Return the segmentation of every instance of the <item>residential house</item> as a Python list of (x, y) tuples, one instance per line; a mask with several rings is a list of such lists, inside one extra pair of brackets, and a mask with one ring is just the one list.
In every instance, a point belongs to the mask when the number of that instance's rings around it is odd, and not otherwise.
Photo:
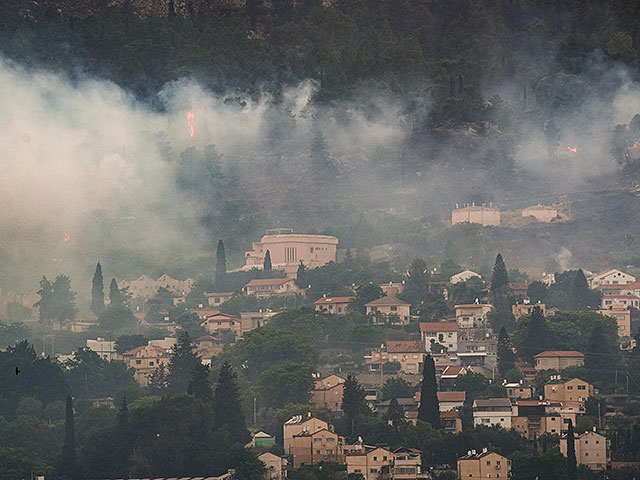
[(488, 304), (473, 303), (475, 304), (464, 304), (455, 306), (456, 316), (456, 320), (460, 328), (479, 328), (487, 326), (487, 314), (493, 309), (493, 305)]
[(584, 365), (584, 354), (576, 351), (544, 351), (534, 356), (534, 366), (537, 371), (544, 370), (554, 370), (561, 371), (569, 367), (580, 366)]
[(245, 447), (249, 448), (252, 447), (260, 447), (267, 448), (271, 447), (275, 445), (276, 441), (275, 437), (263, 431), (259, 431), (251, 434), (251, 440)]
[(314, 417), (309, 413), (306, 418), (301, 415), (297, 415), (286, 421), (283, 425), (283, 442), (285, 454), (291, 456), (293, 453), (293, 437), (298, 434), (304, 431), (312, 433), (323, 429), (333, 429), (327, 422)]
[(586, 399), (594, 394), (594, 386), (583, 380), (577, 378), (567, 379), (566, 380), (556, 376), (544, 385), (544, 390), (545, 400), (560, 402), (565, 409), (580, 412), (584, 412)]
[(403, 447), (394, 450), (394, 460), (389, 473), (391, 480), (413, 480), (422, 479), (426, 480), (431, 478), (427, 471), (423, 471), (422, 464), (422, 451), (416, 449)]
[(626, 337), (631, 336), (631, 312), (628, 308), (622, 307), (611, 307), (603, 309), (597, 311), (599, 314), (609, 316), (615, 319), (617, 323), (618, 327), (618, 333), (620, 337)]
[(443, 430), (447, 433), (456, 434), (462, 432), (462, 419), (459, 410), (443, 411), (441, 409), (440, 414), (441, 426)]
[(317, 464), (323, 462), (327, 462), (344, 463), (344, 451), (345, 439), (331, 430), (324, 428), (313, 432), (309, 430), (305, 430), (292, 436), (293, 443), (292, 448), (293, 468), (298, 468), (303, 464), (308, 465)]
[(267, 451), (258, 456), (258, 459), (264, 463), (266, 470), (263, 477), (264, 480), (284, 480), (287, 476), (287, 468), (288, 462), (286, 458), (277, 455), (269, 451)]
[(315, 381), (314, 389), (312, 392), (312, 403), (319, 408), (327, 408), (334, 412), (338, 412), (342, 410), (342, 400), (344, 389), (345, 378), (338, 375), (333, 374)]
[[(566, 424), (567, 420), (562, 412), (562, 405), (558, 402), (554, 402), (538, 400), (518, 400), (513, 408), (512, 427), (530, 441), (544, 434), (555, 434), (560, 435), (566, 428)], [(571, 419), (575, 421), (575, 416)]]
[(458, 480), (468, 479), (473, 480), (477, 480), (491, 478), (503, 478), (505, 479), (510, 477), (511, 465), (510, 461), (505, 457), (494, 452), (490, 452), (485, 448), (482, 452), (478, 453), (474, 450), (468, 452), (468, 454), (457, 459), (457, 466)]
[(558, 210), (556, 207), (543, 205), (537, 205), (526, 208), (522, 210), (522, 217), (534, 217), (536, 221), (541, 222), (551, 222), (558, 217)]
[(408, 341), (388, 341), (386, 347), (388, 359), (389, 362), (396, 362), (400, 364), (400, 372), (418, 374), (421, 370), (425, 354), (423, 342), (416, 340), (410, 340)]
[(421, 322), (420, 325), (421, 337), (424, 344), (424, 349), (429, 352), (433, 351), (432, 344), (436, 343), (446, 348), (446, 352), (456, 352), (458, 349), (458, 335), (459, 327), (457, 322)]
[(386, 296), (396, 296), (402, 293), (405, 285), (403, 280), (403, 282), (392, 282), (380, 284), (381, 289)]
[(512, 306), (512, 312), (514, 316), (518, 319), (525, 315), (530, 315), (536, 307), (540, 308), (542, 315), (546, 315), (546, 305), (542, 303), (535, 303), (535, 304), (524, 301), (526, 302), (516, 304)]
[(489, 426), (499, 425), (503, 428), (510, 430), (511, 426), (512, 406), (510, 400), (506, 398), (491, 398), (487, 399), (476, 399), (473, 403), (473, 414), (474, 426), (484, 425)]
[(376, 324), (390, 323), (404, 325), (408, 324), (410, 320), (410, 304), (393, 296), (385, 296), (366, 304), (366, 314), (371, 317)]
[(347, 308), (350, 303), (352, 303), (355, 297), (351, 296), (343, 297), (330, 297), (324, 296), (314, 302), (315, 307), (315, 311), (320, 312), (328, 313), (336, 315), (343, 315), (347, 313)]
[(474, 205), (461, 208), (457, 208), (451, 212), (451, 222), (453, 226), (460, 223), (475, 223), (484, 226), (496, 226), (500, 225), (500, 211), (495, 208), (483, 206), (477, 206)]
[(254, 295), (259, 298), (263, 298), (278, 295), (294, 295), (303, 292), (295, 284), (294, 279), (290, 278), (276, 278), (272, 279), (255, 279), (246, 284), (243, 290), (248, 295)]
[(233, 296), (233, 292), (223, 292), (219, 293), (204, 293), (205, 298), (206, 296), (208, 306), (212, 307), (216, 307), (221, 305)]
[(453, 366), (449, 365), (444, 368), (440, 376), (440, 390), (445, 391), (452, 390), (458, 377), (466, 374), (472, 372), (471, 367), (463, 366)]
[(121, 360), (123, 357), (116, 352), (116, 341), (108, 341), (101, 337), (97, 337), (97, 340), (87, 339), (86, 342), (86, 348), (90, 349), (99, 355), (102, 359), (107, 361), (116, 360)]
[(134, 378), (140, 385), (144, 386), (148, 385), (150, 376), (155, 372), (157, 368), (164, 364), (168, 364), (169, 360), (169, 355), (165, 349), (159, 346), (153, 345), (146, 345), (137, 347), (123, 354), (123, 356), (128, 368), (135, 369)]
[(600, 273), (589, 276), (587, 279), (590, 288), (594, 289), (602, 285), (627, 285), (636, 282), (636, 277), (616, 269), (610, 269)]
[(522, 381), (519, 382), (509, 383), (505, 383), (504, 386), (506, 389), (508, 398), (527, 399), (532, 398), (533, 394), (533, 386), (526, 384)]
[[(584, 465), (595, 471), (602, 471), (608, 468), (610, 461), (610, 452), (608, 439), (594, 431), (588, 431), (578, 435), (574, 434), (574, 443), (576, 460), (578, 465)], [(563, 455), (567, 457), (567, 435), (563, 435), (560, 441), (560, 450)]]
[(219, 338), (222, 332), (230, 332), (234, 334), (236, 339), (242, 336), (242, 325), (239, 318), (229, 314), (219, 313), (207, 317), (201, 324), (209, 333)]
[(528, 299), (528, 292), (529, 282), (517, 282), (513, 283), (509, 283), (509, 288), (512, 294), (518, 299)]
[[(640, 296), (640, 282), (636, 282), (629, 284), (621, 285), (616, 293), (612, 294), (629, 295)], [(604, 286), (600, 288), (606, 296), (607, 293), (605, 287)]]
[(158, 346), (164, 349), (168, 353), (170, 353), (173, 347), (177, 342), (177, 337), (165, 337), (161, 339), (153, 339), (148, 341), (148, 344)]
[(632, 307), (637, 309), (640, 308), (640, 297), (635, 295), (608, 295), (602, 297), (601, 304), (601, 309), (619, 308), (619, 309)]
[(122, 281), (118, 282), (118, 288), (123, 289), (128, 288), (128, 292), (134, 297), (147, 298), (152, 298), (157, 292), (159, 288), (164, 288), (168, 290), (176, 296), (186, 296), (189, 292), (195, 283), (195, 279), (189, 278), (182, 280), (178, 280), (164, 274), (156, 280), (146, 275), (142, 275), (137, 279), (130, 281)]
[(382, 476), (385, 467), (392, 467), (394, 460), (394, 454), (392, 451), (382, 447), (363, 446), (360, 451), (355, 451), (346, 455), (345, 459), (347, 467), (347, 474), (359, 474), (363, 476), (364, 480), (379, 480)]
[(472, 278), (477, 278), (481, 280), (482, 279), (481, 275), (468, 269), (467, 269), (459, 273), (451, 276), (448, 282), (453, 285), (461, 282), (465, 282)]
[(338, 238), (326, 235), (296, 234), (290, 229), (273, 229), (267, 231), (260, 241), (252, 243), (252, 250), (245, 252), (245, 264), (240, 270), (262, 269), (267, 251), (269, 251), (273, 270), (284, 270), (288, 277), (295, 278), (299, 264), (303, 263), (305, 267), (310, 269), (322, 266), (330, 262), (335, 262), (338, 242)]
[(267, 311), (262, 311), (258, 312), (240, 312), (240, 320), (243, 333), (247, 332), (266, 325), (271, 317), (276, 314), (275, 312)]
[(438, 391), (437, 396), (439, 403), (439, 408), (440, 412), (444, 412), (449, 411), (458, 410), (462, 408), (466, 399), (466, 392), (462, 391)]
[(211, 359), (215, 357), (221, 353), (223, 348), (219, 338), (208, 335), (200, 336), (194, 341), (195, 345), (194, 353), (202, 359), (203, 363), (207, 363), (210, 364)]

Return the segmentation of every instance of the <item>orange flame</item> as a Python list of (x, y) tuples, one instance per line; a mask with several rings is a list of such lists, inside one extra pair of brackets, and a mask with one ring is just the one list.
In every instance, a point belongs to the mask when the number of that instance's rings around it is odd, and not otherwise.
[(194, 109), (193, 105), (191, 110), (187, 112), (187, 121), (189, 129), (190, 137), (193, 138), (194, 136), (194, 123), (193, 125), (194, 117)]
[(634, 143), (633, 146), (629, 147), (629, 149), (634, 149), (638, 148), (638, 144), (636, 143)]
[(567, 146), (567, 150), (568, 150), (574, 153), (577, 153), (577, 147), (573, 147)]
[(64, 240), (62, 240), (66, 243), (68, 243), (70, 240), (70, 236), (69, 234), (65, 234), (64, 236)]

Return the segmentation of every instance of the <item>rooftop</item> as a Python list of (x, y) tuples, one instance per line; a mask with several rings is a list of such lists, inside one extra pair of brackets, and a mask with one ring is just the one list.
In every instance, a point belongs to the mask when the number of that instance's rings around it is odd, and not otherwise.
[(455, 332), (459, 331), (459, 327), (457, 322), (420, 322), (420, 328), (421, 332)]
[(382, 306), (401, 305), (405, 305), (409, 306), (411, 304), (392, 296), (385, 296), (380, 298), (366, 304), (366, 306)]
[(490, 398), (486, 399), (476, 399), (474, 402), (474, 407), (481, 407), (479, 408), (488, 407), (496, 407), (511, 408), (511, 403), (509, 399), (505, 398)]
[(424, 344), (419, 340), (410, 340), (406, 341), (387, 341), (387, 353), (424, 353), (425, 351)]
[(534, 356), (533, 358), (551, 358), (566, 357), (583, 358), (585, 354), (575, 351), (544, 351)]
[(443, 402), (464, 402), (466, 398), (466, 392), (462, 391), (438, 391), (437, 394), (438, 401)]
[(323, 297), (315, 301), (314, 304), (317, 305), (335, 304), (340, 303), (349, 303), (353, 301), (355, 297), (351, 296), (346, 296), (348, 297)]
[(282, 285), (289, 282), (293, 282), (293, 279), (289, 278), (275, 278), (273, 279), (255, 279), (246, 284), (246, 287), (259, 286), (267, 286)]

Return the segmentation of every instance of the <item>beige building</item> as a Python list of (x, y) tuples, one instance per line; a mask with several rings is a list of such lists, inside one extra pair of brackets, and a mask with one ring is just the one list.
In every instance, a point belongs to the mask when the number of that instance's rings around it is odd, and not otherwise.
[(259, 298), (263, 298), (276, 295), (288, 295), (299, 294), (303, 292), (295, 284), (293, 279), (289, 278), (276, 278), (274, 279), (255, 279), (246, 284), (243, 290), (248, 295), (254, 295)]
[(312, 433), (322, 429), (327, 429), (331, 428), (327, 422), (311, 416), (309, 414), (306, 418), (301, 415), (297, 415), (286, 421), (283, 425), (283, 442), (285, 454), (290, 456), (293, 455), (293, 436), (304, 432), (310, 432)]
[(587, 278), (590, 288), (593, 289), (603, 285), (628, 285), (636, 282), (636, 277), (616, 269), (610, 269), (598, 274), (595, 274)]
[(551, 206), (537, 205), (522, 210), (522, 217), (534, 217), (536, 221), (543, 222), (550, 222), (558, 217), (558, 209)]
[(393, 465), (394, 459), (394, 453), (386, 448), (378, 447), (369, 447), (365, 446), (361, 451), (346, 455), (347, 474), (361, 474), (365, 480), (379, 480), (382, 476), (383, 472)]
[(585, 403), (588, 397), (594, 395), (594, 387), (587, 382), (576, 378), (566, 380), (559, 378), (554, 378), (545, 384), (544, 388), (545, 400), (560, 402), (564, 409), (579, 412), (583, 412), (585, 408)]
[(462, 391), (438, 391), (437, 396), (439, 404), (439, 408), (440, 412), (452, 411), (461, 409), (464, 405), (466, 398), (466, 392)]
[(438, 343), (447, 349), (447, 352), (456, 352), (458, 349), (458, 335), (459, 327), (457, 322), (421, 322), (420, 325), (421, 338), (424, 343), (424, 350), (430, 352), (432, 343)]
[(410, 304), (393, 296), (385, 296), (366, 304), (366, 314), (372, 318), (375, 324), (381, 324), (388, 323), (405, 325), (410, 322)]
[(316, 268), (336, 260), (336, 255), (338, 240), (335, 236), (321, 235), (294, 234), (291, 229), (273, 229), (266, 232), (259, 242), (253, 242), (251, 250), (245, 253), (245, 266), (240, 270), (262, 269), (267, 250), (269, 250), (273, 269), (284, 270), (288, 277), (295, 277), (300, 261), (308, 268)]
[(552, 434), (559, 435), (566, 430), (566, 421), (570, 419), (575, 422), (575, 413), (570, 413), (567, 415), (563, 412), (561, 403), (548, 401), (534, 400), (518, 400), (513, 408), (512, 427), (530, 441), (544, 434)]
[(371, 370), (378, 370), (384, 363), (396, 362), (400, 364), (400, 371), (404, 373), (409, 373), (416, 374), (420, 372), (424, 359), (425, 354), (424, 347), (421, 341), (416, 341), (411, 340), (407, 341), (388, 341), (386, 345), (379, 349), (373, 350), (370, 356), (365, 357), (366, 362), (369, 366)]
[(271, 317), (275, 315), (275, 312), (265, 311), (258, 312), (240, 312), (240, 319), (242, 327), (242, 332), (244, 333), (266, 325)]
[[(606, 437), (593, 431), (587, 431), (580, 435), (574, 435), (574, 442), (577, 465), (586, 465), (592, 470), (597, 471), (601, 471), (606, 469), (610, 462), (610, 456), (609, 443)], [(567, 437), (565, 434), (560, 441), (560, 451), (565, 457), (567, 454)]]
[(316, 381), (312, 393), (312, 403), (319, 408), (327, 408), (332, 411), (337, 412), (342, 410), (342, 401), (344, 390), (344, 384), (346, 380), (343, 377), (333, 374)]
[(343, 437), (328, 429), (322, 429), (314, 432), (306, 431), (293, 435), (293, 450), (292, 454), (293, 462), (293, 468), (298, 468), (302, 465), (310, 465), (322, 462), (327, 462), (344, 463), (344, 446), (345, 442)]
[(450, 277), (449, 282), (451, 284), (456, 284), (461, 282), (465, 282), (472, 278), (482, 279), (481, 275), (468, 269), (463, 271)]
[(510, 398), (527, 399), (532, 398), (533, 394), (533, 387), (529, 385), (523, 383), (522, 381), (515, 383), (508, 383), (504, 384), (505, 388), (507, 392), (507, 397)]
[(446, 433), (457, 434), (463, 431), (462, 424), (462, 419), (460, 415), (460, 411), (454, 410), (449, 411), (440, 411), (441, 427)]
[(620, 337), (631, 336), (631, 312), (628, 308), (622, 307), (611, 307), (603, 309), (597, 311), (599, 314), (609, 316), (615, 319), (617, 323), (618, 327), (618, 333)]
[(610, 309), (617, 308), (615, 309), (634, 308), (640, 308), (640, 297), (633, 295), (607, 295), (602, 297), (601, 305), (602, 309)]
[(421, 457), (422, 451), (416, 449), (403, 447), (394, 450), (394, 459), (390, 474), (391, 480), (426, 480), (431, 478), (431, 477), (428, 471), (423, 471)]
[(510, 477), (511, 463), (507, 458), (494, 452), (489, 452), (484, 448), (479, 454), (474, 450), (468, 452), (466, 456), (460, 457), (457, 462), (457, 466), (458, 480), (478, 480), (490, 478), (501, 478), (505, 479)]
[(537, 371), (544, 370), (554, 370), (561, 371), (567, 368), (577, 366), (584, 366), (584, 354), (574, 351), (545, 351), (534, 356), (534, 366)]
[(89, 339), (86, 340), (86, 348), (90, 349), (99, 355), (102, 359), (107, 361), (116, 360), (121, 360), (124, 358), (116, 352), (116, 341), (108, 341), (101, 337), (99, 337), (95, 340)]
[(219, 338), (221, 333), (225, 331), (230, 331), (238, 338), (242, 336), (242, 325), (240, 319), (230, 314), (218, 313), (207, 317), (201, 324), (209, 333)]
[(165, 273), (156, 280), (146, 275), (142, 275), (138, 279), (130, 281), (121, 281), (117, 284), (119, 289), (128, 288), (128, 292), (134, 297), (147, 298), (152, 298), (157, 292), (160, 287), (165, 288), (177, 296), (186, 296), (189, 292), (196, 281), (190, 277), (183, 281), (172, 278)]
[(510, 400), (506, 398), (490, 398), (486, 399), (476, 399), (473, 403), (473, 414), (474, 426), (491, 426), (498, 425), (507, 430), (511, 428), (512, 406)]
[(472, 223), (479, 224), (483, 226), (496, 226), (500, 225), (500, 212), (498, 209), (490, 207), (472, 205), (452, 210), (451, 217), (452, 226), (461, 223)]
[(463, 304), (455, 306), (456, 316), (456, 320), (460, 328), (484, 328), (487, 324), (487, 314), (493, 309), (493, 305), (488, 304), (473, 303), (475, 304)]
[(266, 470), (263, 477), (264, 480), (284, 480), (287, 476), (287, 468), (288, 462), (286, 458), (277, 455), (269, 451), (268, 451), (258, 456), (258, 459), (264, 463)]
[(233, 296), (233, 292), (224, 292), (220, 293), (206, 293), (204, 294), (207, 299), (208, 306), (212, 307), (216, 307), (221, 305)]
[(391, 282), (379, 285), (385, 295), (390, 296), (396, 296), (402, 293), (405, 285), (403, 280), (403, 282)]
[(533, 303), (522, 303), (520, 304), (512, 305), (512, 312), (514, 316), (518, 319), (525, 315), (530, 315), (533, 311), (534, 308), (538, 307), (541, 311), (543, 316), (546, 315), (546, 305), (541, 303), (531, 304)]
[(317, 312), (323, 312), (332, 314), (337, 315), (343, 315), (347, 313), (347, 308), (353, 301), (355, 297), (351, 296), (343, 297), (330, 297), (324, 296), (314, 302), (315, 310)]
[(148, 385), (150, 377), (160, 365), (166, 365), (169, 361), (169, 355), (163, 347), (152, 345), (146, 345), (137, 347), (125, 353), (123, 356), (128, 368), (132, 368), (135, 370), (134, 377), (139, 384), (144, 386)]

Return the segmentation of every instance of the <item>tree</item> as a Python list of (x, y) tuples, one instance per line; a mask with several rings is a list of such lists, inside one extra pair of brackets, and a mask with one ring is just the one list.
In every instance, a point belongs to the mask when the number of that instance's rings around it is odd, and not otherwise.
[(40, 287), (36, 293), (41, 299), (33, 305), (33, 306), (39, 310), (39, 318), (40, 322), (50, 322), (53, 318), (53, 312), (52, 308), (53, 300), (53, 285), (44, 275), (39, 283)]
[(209, 381), (209, 367), (199, 362), (194, 368), (191, 374), (191, 379), (187, 389), (187, 393), (194, 396), (207, 403), (212, 402), (213, 394)]
[(386, 380), (382, 388), (382, 400), (389, 400), (395, 398), (410, 398), (414, 396), (415, 392), (415, 388), (410, 385), (407, 381), (400, 377), (393, 377)]
[(336, 172), (330, 155), (328, 151), (325, 139), (321, 129), (317, 128), (314, 133), (310, 150), (311, 169), (314, 174), (319, 175), (334, 177)]
[(110, 302), (109, 305), (113, 307), (124, 307), (128, 306), (131, 295), (128, 292), (128, 286), (124, 289), (120, 289), (118, 286), (115, 278), (112, 278), (109, 289), (109, 298)]
[(112, 462), (113, 466), (113, 474), (122, 478), (128, 478), (129, 474), (129, 461), (130, 457), (133, 452), (134, 436), (129, 424), (128, 407), (126, 397), (123, 398), (119, 408), (116, 420), (115, 445), (114, 453)]
[(295, 283), (299, 288), (306, 288), (307, 284), (306, 279), (306, 268), (301, 260), (298, 266)]
[(515, 367), (515, 356), (509, 335), (504, 327), (500, 331), (498, 336), (497, 353), (497, 357), (498, 369), (502, 376), (504, 374)]
[(165, 394), (167, 387), (167, 372), (164, 363), (161, 363), (159, 367), (157, 367), (151, 375), (149, 379), (148, 387), (149, 391), (153, 394)]
[(368, 284), (361, 285), (356, 288), (356, 296), (349, 306), (349, 309), (356, 311), (364, 315), (366, 312), (366, 304), (381, 297), (386, 296), (379, 286), (372, 283)]
[(567, 476), (568, 480), (577, 480), (577, 464), (575, 446), (575, 442), (574, 429), (573, 424), (571, 419), (569, 419), (568, 424), (568, 429), (566, 437), (567, 441)]
[(224, 244), (221, 238), (217, 244), (216, 259), (215, 286), (216, 291), (223, 292), (225, 288), (227, 267), (226, 266), (226, 257)]
[(40, 322), (48, 322), (52, 320), (56, 320), (62, 323), (68, 320), (74, 320), (76, 313), (75, 300), (76, 294), (71, 290), (69, 277), (61, 274), (57, 276), (52, 283), (44, 276), (40, 282), (40, 288), (37, 292), (41, 299), (33, 305), (39, 309), (40, 317)]
[(192, 373), (197, 365), (201, 363), (199, 358), (194, 352), (194, 346), (188, 331), (183, 331), (180, 335), (176, 344), (172, 347), (170, 359), (168, 366), (167, 383), (167, 391), (169, 395), (176, 395), (186, 393), (189, 385)]
[(106, 330), (113, 331), (125, 329), (137, 325), (138, 320), (127, 307), (120, 305), (114, 306), (110, 305), (100, 313), (98, 319), (100, 327)]
[(75, 427), (73, 405), (73, 401), (71, 396), (67, 394), (66, 404), (65, 427), (64, 445), (63, 446), (61, 464), (61, 472), (64, 478), (75, 479), (79, 478), (79, 473), (76, 455), (75, 432)]
[(342, 405), (341, 407), (344, 414), (351, 422), (351, 435), (353, 435), (355, 431), (355, 418), (359, 415), (366, 415), (370, 414), (370, 410), (365, 400), (365, 390), (359, 383), (357, 379), (353, 374), (349, 374), (346, 379), (344, 384), (343, 393)]
[(137, 334), (135, 335), (123, 335), (119, 336), (116, 340), (115, 348), (117, 353), (121, 355), (139, 346), (147, 345), (147, 339), (143, 335)]
[(434, 428), (439, 429), (440, 425), (439, 404), (437, 396), (437, 384), (435, 374), (435, 365), (431, 355), (426, 355), (423, 366), (423, 376), (421, 386), (421, 397), (418, 412), (418, 419), (422, 421), (430, 423)]
[(410, 303), (414, 309), (419, 309), (421, 305), (427, 300), (429, 294), (428, 285), (429, 276), (427, 264), (423, 259), (418, 258), (413, 260), (407, 272), (405, 286), (401, 295), (402, 299)]
[(272, 266), (270, 250), (268, 249), (267, 249), (265, 254), (263, 266), (263, 271), (268, 272), (272, 271)]
[(246, 427), (244, 415), (242, 409), (239, 391), (236, 378), (236, 374), (229, 363), (225, 362), (221, 366), (217, 384), (215, 389), (213, 407), (214, 425), (216, 429), (227, 427), (230, 443), (246, 443), (249, 439), (249, 433)]
[(539, 281), (535, 281), (530, 283), (527, 289), (527, 295), (532, 303), (536, 303), (543, 302), (546, 296), (548, 288), (544, 282)]
[(533, 307), (532, 314), (521, 317), (518, 322), (518, 331), (514, 334), (518, 336), (517, 351), (520, 358), (527, 359), (533, 362), (533, 357), (539, 353), (550, 348), (552, 341), (551, 332), (546, 319), (540, 307)]
[(404, 420), (404, 412), (403, 408), (399, 404), (397, 398), (393, 397), (390, 402), (386, 417), (386, 419), (392, 422), (394, 426), (399, 426)]
[(503, 287), (509, 287), (509, 281), (508, 276), (507, 269), (502, 256), (500, 253), (498, 253), (494, 264), (491, 282), (491, 288), (492, 292), (497, 291)]
[(91, 311), (98, 317), (103, 310), (105, 306), (104, 301), (104, 284), (102, 271), (101, 264), (97, 263), (92, 281), (91, 300)]
[(311, 398), (311, 391), (314, 385), (313, 375), (316, 371), (312, 366), (306, 363), (291, 361), (287, 361), (273, 365), (261, 373), (259, 379), (260, 390), (263, 395), (264, 405), (276, 409), (284, 407), (287, 403), (297, 403), (301, 404), (308, 403)]

